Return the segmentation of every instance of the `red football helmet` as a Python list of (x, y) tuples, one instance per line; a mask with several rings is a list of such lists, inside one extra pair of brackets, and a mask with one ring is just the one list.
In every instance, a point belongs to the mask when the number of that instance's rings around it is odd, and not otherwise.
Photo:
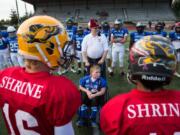
[(88, 25), (90, 29), (93, 28), (98, 28), (99, 26), (98, 21), (95, 19), (90, 19), (89, 23), (88, 24)]
[(177, 22), (175, 25), (175, 31), (178, 33), (180, 33), (180, 22)]

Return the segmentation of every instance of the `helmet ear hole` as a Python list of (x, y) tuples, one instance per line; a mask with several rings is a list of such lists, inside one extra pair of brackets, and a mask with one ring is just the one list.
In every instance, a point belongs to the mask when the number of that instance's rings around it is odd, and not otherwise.
[(55, 47), (53, 43), (50, 42), (49, 47), (46, 48), (46, 52), (47, 51), (49, 55), (52, 55), (54, 51), (53, 51)]
[(51, 55), (53, 54), (53, 49), (49, 48), (46, 48), (46, 50), (50, 56)]
[(136, 86), (136, 80), (133, 80), (133, 78), (131, 72), (128, 72), (126, 78), (127, 76), (127, 80), (129, 84), (135, 84)]
[(53, 47), (55, 47), (53, 43), (50, 43), (50, 48), (53, 49), (55, 48)]

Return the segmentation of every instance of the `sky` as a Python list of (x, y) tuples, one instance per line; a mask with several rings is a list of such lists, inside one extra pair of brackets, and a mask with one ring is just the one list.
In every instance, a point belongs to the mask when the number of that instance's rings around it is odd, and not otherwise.
[[(16, 10), (16, 0), (0, 0), (0, 20), (3, 19), (9, 19), (10, 17), (11, 9)], [(21, 0), (17, 0), (18, 4), (19, 12), (20, 16), (26, 15), (25, 14), (25, 2), (24, 2)], [(26, 2), (27, 11), (28, 13), (32, 12), (32, 13), (34, 12), (33, 7), (33, 6), (27, 3)]]

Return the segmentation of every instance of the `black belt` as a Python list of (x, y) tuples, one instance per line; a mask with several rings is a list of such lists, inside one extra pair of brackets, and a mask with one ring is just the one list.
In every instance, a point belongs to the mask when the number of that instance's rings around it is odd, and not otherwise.
[(88, 60), (90, 64), (98, 64), (98, 61), (102, 58), (94, 58), (96, 59), (88, 57)]

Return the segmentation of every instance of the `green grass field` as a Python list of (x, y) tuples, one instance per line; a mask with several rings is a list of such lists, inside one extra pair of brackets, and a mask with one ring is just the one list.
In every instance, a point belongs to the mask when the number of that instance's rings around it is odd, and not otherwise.
[[(134, 85), (128, 83), (126, 77), (120, 77), (119, 73), (116, 68), (116, 70), (115, 75), (113, 77), (109, 78), (107, 78), (108, 85), (109, 89), (108, 88), (110, 95), (110, 99), (118, 94), (130, 91), (134, 86)], [(74, 123), (75, 134), (78, 135), (92, 135), (92, 129), (90, 128), (84, 127), (86, 128), (77, 128)], [(174, 78), (172, 82), (167, 88), (172, 89), (180, 89), (180, 79), (175, 77)], [(66, 76), (72, 80), (73, 82), (77, 84), (78, 87), (78, 82), (81, 76), (82, 78), (83, 74), (78, 75), (70, 73), (69, 72)], [(7, 132), (4, 123), (2, 119), (2, 117), (0, 114), (0, 135), (7, 135)], [(128, 52), (126, 52), (125, 55), (125, 68), (127, 72), (127, 60)], [(75, 122), (76, 118), (74, 118), (73, 123)], [(126, 46), (128, 46), (127, 43)]]

